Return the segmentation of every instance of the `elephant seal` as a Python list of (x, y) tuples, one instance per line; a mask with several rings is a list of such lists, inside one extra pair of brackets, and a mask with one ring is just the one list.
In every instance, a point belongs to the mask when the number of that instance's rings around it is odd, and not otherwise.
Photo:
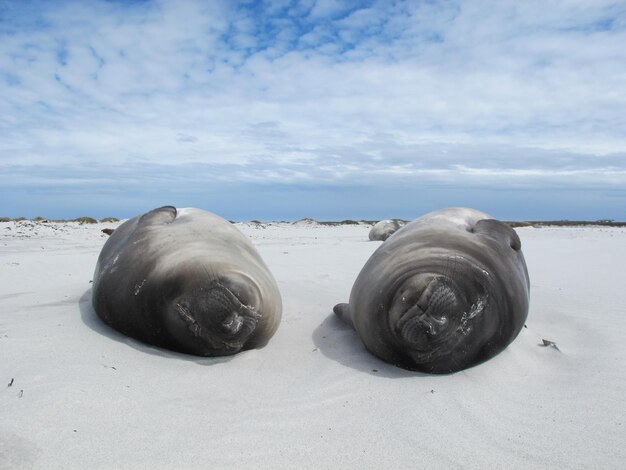
[(476, 365), (496, 355), (516, 338), (527, 318), (529, 303), (529, 279), (519, 237), (513, 229), (482, 212), (465, 208), (449, 208), (430, 213), (407, 224), (381, 245), (364, 265), (353, 286), (348, 304), (338, 304), (334, 309), (336, 314), (355, 329), (367, 349), (379, 358), (403, 368), (431, 373), (450, 373)]
[(99, 256), (94, 273), (92, 303), (99, 317), (107, 324), (124, 334), (150, 344), (176, 351), (201, 356), (218, 356), (231, 355), (240, 351), (265, 346), (277, 329), (281, 318), (282, 303), (276, 282), (258, 253), (247, 238), (229, 222), (214, 214), (199, 209), (165, 206), (128, 220), (117, 228), (107, 240)]
[(404, 221), (397, 219), (389, 219), (387, 220), (382, 220), (376, 223), (372, 228), (369, 233), (369, 240), (374, 241), (384, 241), (388, 238), (400, 228), (405, 225)]

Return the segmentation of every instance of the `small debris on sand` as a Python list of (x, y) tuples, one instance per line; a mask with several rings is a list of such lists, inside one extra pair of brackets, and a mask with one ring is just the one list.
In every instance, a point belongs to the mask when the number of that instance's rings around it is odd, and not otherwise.
[(543, 339), (542, 340), (543, 344), (540, 344), (540, 346), (545, 347), (551, 347), (557, 350), (557, 351), (561, 351), (560, 350), (556, 344), (555, 342), (549, 340)]

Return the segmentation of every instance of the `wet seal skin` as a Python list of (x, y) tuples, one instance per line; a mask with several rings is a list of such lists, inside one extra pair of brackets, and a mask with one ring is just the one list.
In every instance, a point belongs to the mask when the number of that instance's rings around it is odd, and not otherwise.
[(363, 267), (353, 286), (348, 304), (337, 304), (333, 311), (355, 330), (368, 350), (381, 359), (406, 369), (439, 374), (456, 372), (486, 361), (504, 350), (519, 334), (528, 315), (529, 299), (529, 278), (518, 235), (512, 228), (480, 211), (464, 208), (449, 208), (430, 213), (411, 222), (398, 230), (377, 249)]
[(99, 256), (94, 273), (92, 303), (97, 314), (106, 323), (123, 334), (153, 345), (180, 352), (201, 356), (218, 356), (231, 355), (240, 351), (265, 346), (277, 329), (281, 319), (282, 301), (275, 280), (251, 242), (231, 223), (214, 214), (198, 209), (165, 206), (128, 220), (116, 229), (107, 240)]

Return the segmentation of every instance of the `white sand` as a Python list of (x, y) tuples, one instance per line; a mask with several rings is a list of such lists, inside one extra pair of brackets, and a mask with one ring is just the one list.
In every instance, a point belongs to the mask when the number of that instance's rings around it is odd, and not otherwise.
[[(531, 277), (531, 308), (526, 330), (499, 356), (470, 370), (447, 376), (431, 376), (405, 371), (381, 362), (366, 352), (355, 334), (333, 317), (332, 306), (347, 299), (353, 282), (362, 265), (381, 242), (368, 242), (369, 226), (280, 225), (267, 227), (239, 224), (240, 229), (252, 239), (276, 277), (283, 296), (284, 309), (282, 325), (267, 347), (224, 359), (203, 359), (152, 348), (118, 334), (100, 322), (90, 306), (90, 281), (100, 248), (107, 238), (99, 230), (116, 225), (0, 223), (0, 468), (482, 468), (625, 468), (626, 462), (626, 230), (605, 228), (518, 228)], [(559, 349), (538, 346), (543, 338), (555, 341)]]

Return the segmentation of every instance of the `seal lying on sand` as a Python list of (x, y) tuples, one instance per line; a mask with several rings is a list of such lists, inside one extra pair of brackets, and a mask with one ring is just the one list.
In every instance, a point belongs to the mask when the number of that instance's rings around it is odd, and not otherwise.
[(397, 219), (390, 219), (388, 220), (382, 220), (376, 223), (372, 228), (369, 233), (369, 240), (374, 241), (384, 241), (388, 238), (400, 228), (405, 225), (405, 222)]
[(282, 305), (276, 282), (258, 253), (247, 238), (229, 222), (214, 214), (197, 209), (181, 209), (165, 206), (128, 220), (113, 232), (101, 251), (94, 273), (92, 302), (95, 310), (104, 322), (124, 334), (154, 345), (181, 352), (202, 356), (220, 356), (234, 354), (242, 350), (263, 347), (277, 330), (280, 321)]
[(435, 373), (450, 373), (478, 364), (496, 355), (514, 340), (522, 328), (527, 317), (529, 302), (529, 280), (519, 238), (513, 229), (483, 213), (472, 209), (450, 208), (430, 213), (404, 226), (376, 250), (362, 269), (353, 286), (348, 304), (338, 304), (334, 309), (335, 313), (355, 329), (368, 350), (381, 359), (406, 369)]

